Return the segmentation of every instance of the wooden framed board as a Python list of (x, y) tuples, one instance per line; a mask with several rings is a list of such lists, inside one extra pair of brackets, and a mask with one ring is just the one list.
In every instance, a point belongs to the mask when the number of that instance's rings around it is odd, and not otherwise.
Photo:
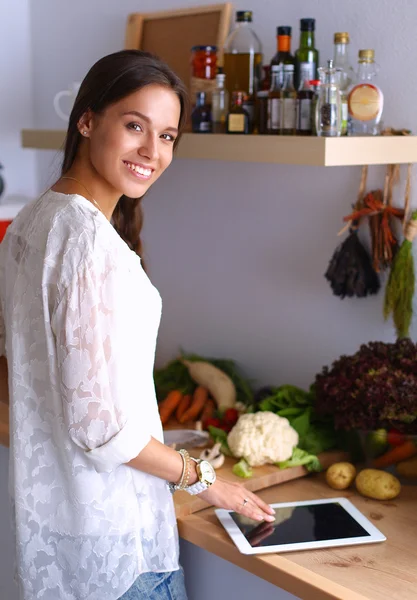
[(223, 65), (222, 52), (225, 41), (230, 29), (233, 8), (231, 3), (227, 2), (222, 4), (217, 4), (176, 10), (142, 14), (134, 13), (128, 16), (125, 40), (125, 49), (139, 49), (156, 54), (170, 66), (190, 89), (190, 69), (191, 47), (198, 45), (215, 45), (218, 49), (218, 65)]

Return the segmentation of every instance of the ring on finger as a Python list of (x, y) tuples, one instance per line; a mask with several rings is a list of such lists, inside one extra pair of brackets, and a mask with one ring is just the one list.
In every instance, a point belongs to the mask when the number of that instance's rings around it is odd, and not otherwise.
[(244, 508), (245, 506), (249, 501), (246, 497), (243, 501), (242, 505), (243, 505)]

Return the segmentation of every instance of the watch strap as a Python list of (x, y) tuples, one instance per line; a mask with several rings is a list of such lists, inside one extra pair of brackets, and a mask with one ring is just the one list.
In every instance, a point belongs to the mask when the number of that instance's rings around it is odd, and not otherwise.
[(185, 488), (185, 491), (191, 495), (196, 495), (208, 489), (209, 486), (206, 483), (198, 481), (198, 482), (189, 486)]

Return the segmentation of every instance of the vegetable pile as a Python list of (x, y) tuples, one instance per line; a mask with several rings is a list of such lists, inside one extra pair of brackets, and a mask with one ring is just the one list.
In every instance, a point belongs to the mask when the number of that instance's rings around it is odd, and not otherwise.
[(162, 425), (171, 424), (173, 419), (186, 427), (191, 425), (191, 421), (200, 421), (202, 429), (207, 429), (216, 445), (216, 456), (212, 459), (218, 462), (219, 454), (233, 457), (238, 460), (232, 471), (237, 475), (246, 478), (253, 476), (252, 467), (273, 464), (282, 469), (301, 465), (310, 471), (321, 471), (321, 466), (317, 454), (334, 447), (336, 442), (333, 426), (328, 418), (318, 417), (314, 410), (314, 394), (290, 385), (263, 387), (254, 395), (249, 381), (243, 377), (235, 363), (230, 360), (205, 358), (194, 354), (183, 354), (163, 368), (155, 371), (154, 376)]
[(315, 408), (319, 415), (333, 418), (336, 429), (350, 430), (355, 429), (367, 430), (388, 429), (394, 428), (402, 433), (417, 433), (417, 345), (408, 339), (401, 339), (394, 343), (372, 342), (363, 346), (352, 356), (342, 356), (332, 364), (331, 368), (324, 367), (321, 373), (317, 375), (313, 387), (316, 397)]

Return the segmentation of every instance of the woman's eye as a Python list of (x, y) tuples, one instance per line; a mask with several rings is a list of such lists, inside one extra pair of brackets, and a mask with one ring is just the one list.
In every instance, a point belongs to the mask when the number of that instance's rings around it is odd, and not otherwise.
[(162, 138), (168, 141), (174, 142), (175, 141), (175, 137), (173, 135), (169, 134), (162, 134)]
[(128, 126), (129, 129), (132, 129), (136, 131), (142, 131), (142, 130), (141, 126), (137, 123), (133, 122), (134, 123), (129, 123)]

